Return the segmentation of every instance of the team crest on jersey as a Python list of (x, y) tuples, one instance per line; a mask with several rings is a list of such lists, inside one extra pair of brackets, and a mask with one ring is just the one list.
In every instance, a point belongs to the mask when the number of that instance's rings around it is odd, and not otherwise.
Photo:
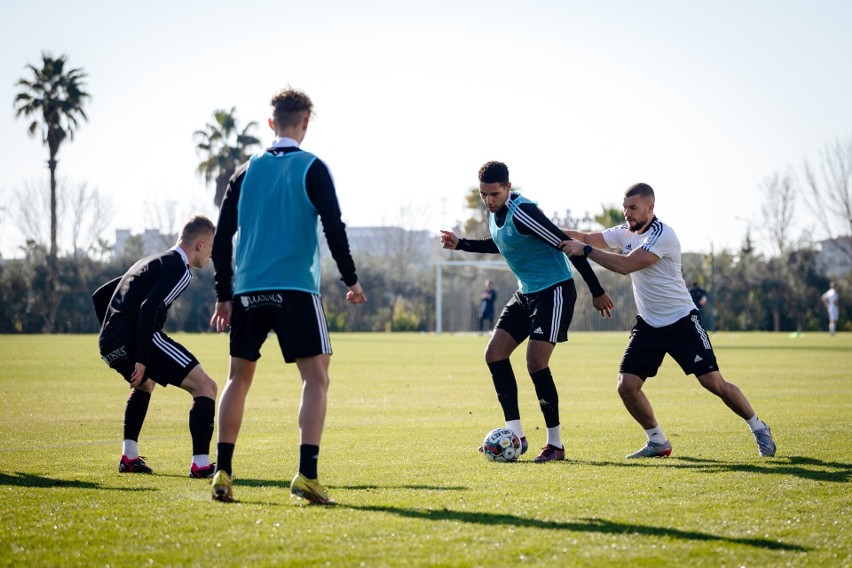
[(624, 250), (624, 254), (629, 253), (632, 249), (632, 244), (628, 243), (625, 247)]

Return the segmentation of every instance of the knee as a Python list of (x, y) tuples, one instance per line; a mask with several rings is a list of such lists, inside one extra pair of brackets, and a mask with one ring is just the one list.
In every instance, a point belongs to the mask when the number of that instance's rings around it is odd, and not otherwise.
[(698, 377), (699, 383), (707, 390), (714, 394), (719, 395), (723, 394), (729, 385), (718, 372), (714, 372)]
[(616, 390), (621, 398), (629, 398), (636, 394), (642, 387), (643, 383), (640, 378), (630, 375), (619, 374), (618, 377)]
[(204, 396), (216, 400), (218, 392), (218, 385), (212, 378), (205, 373), (199, 383), (196, 396)]
[(305, 384), (317, 389), (319, 389), (325, 392), (329, 389), (330, 383), (330, 378), (328, 373), (312, 373), (303, 377)]

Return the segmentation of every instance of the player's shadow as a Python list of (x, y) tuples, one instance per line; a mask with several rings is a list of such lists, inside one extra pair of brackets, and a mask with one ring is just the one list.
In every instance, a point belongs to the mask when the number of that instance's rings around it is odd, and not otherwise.
[(61, 488), (84, 489), (110, 490), (121, 491), (153, 491), (154, 489), (142, 487), (115, 487), (105, 486), (98, 483), (78, 480), (70, 480), (46, 477), (33, 474), (20, 472), (10, 473), (0, 472), (0, 486), (10, 486), (34, 488)]
[(444, 509), (437, 510), (365, 505), (347, 505), (349, 509), (392, 514), (404, 517), (432, 521), (448, 521), (492, 525), (506, 525), (519, 527), (592, 533), (662, 537), (692, 541), (715, 541), (767, 549), (803, 552), (809, 551), (808, 547), (761, 538), (732, 538), (701, 532), (654, 526), (616, 522), (595, 518), (583, 518), (573, 522), (546, 521), (514, 515), (479, 512), (459, 511)]
[[(330, 489), (365, 491), (404, 490), (427, 491), (438, 491), (442, 492), (453, 491), (465, 491), (469, 488), (461, 486), (447, 486), (415, 484), (395, 485), (362, 484), (360, 485), (338, 485), (332, 484), (326, 486)], [(289, 489), (291, 481), (279, 479), (275, 480), (251, 478), (238, 478), (234, 477), (234, 486), (259, 487), (273, 487)]]
[(633, 460), (622, 462), (579, 462), (590, 465), (608, 467), (667, 467), (699, 471), (707, 473), (724, 472), (739, 472), (774, 475), (787, 475), (815, 481), (847, 483), (852, 475), (852, 464), (842, 462), (828, 461), (802, 456), (775, 457), (756, 463), (730, 462), (705, 458), (698, 458), (686, 456), (679, 456), (658, 460)]

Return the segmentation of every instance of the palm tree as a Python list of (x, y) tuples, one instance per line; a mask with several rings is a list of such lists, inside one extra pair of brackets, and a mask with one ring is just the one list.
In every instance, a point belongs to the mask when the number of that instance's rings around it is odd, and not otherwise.
[(49, 152), (48, 164), (50, 173), (50, 241), (49, 257), (54, 268), (57, 254), (57, 236), (56, 157), (60, 147), (66, 138), (73, 140), (74, 132), (79, 126), (78, 117), (88, 120), (83, 107), (90, 95), (83, 90), (86, 73), (78, 68), (66, 70), (66, 55), (55, 57), (47, 52), (43, 52), (41, 69), (31, 64), (26, 66), (32, 73), (32, 79), (20, 78), (16, 84), (23, 89), (15, 96), (16, 117), (24, 116), (33, 119), (28, 127), (29, 136), (33, 136), (40, 131), (43, 143), (47, 145)]
[(243, 130), (239, 131), (235, 114), (237, 109), (233, 107), (228, 111), (220, 109), (213, 112), (215, 123), (209, 123), (205, 126), (205, 130), (198, 130), (193, 134), (197, 141), (196, 150), (204, 159), (198, 166), (198, 173), (204, 176), (208, 184), (215, 180), (216, 192), (214, 198), (214, 204), (220, 208), (230, 178), (239, 166), (247, 160), (250, 154), (250, 148), (260, 144), (259, 139), (249, 134), (249, 130), (257, 126), (257, 122), (250, 122)]

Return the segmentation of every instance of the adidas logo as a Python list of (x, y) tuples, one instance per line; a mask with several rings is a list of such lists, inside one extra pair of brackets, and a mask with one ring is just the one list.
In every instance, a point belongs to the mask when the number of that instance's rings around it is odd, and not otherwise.
[(626, 253), (632, 250), (632, 246), (629, 242), (624, 249)]
[(703, 360), (699, 355), (696, 355), (694, 361), (695, 363), (699, 362)]
[(541, 327), (537, 327), (533, 332), (533, 333), (538, 334), (543, 334), (543, 329), (542, 331)]

